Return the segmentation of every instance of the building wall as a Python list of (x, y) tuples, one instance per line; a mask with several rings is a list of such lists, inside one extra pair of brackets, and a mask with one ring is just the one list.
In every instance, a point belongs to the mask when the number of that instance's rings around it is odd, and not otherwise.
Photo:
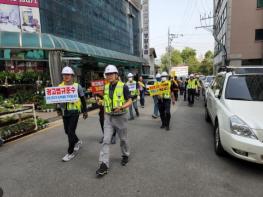
[(232, 3), (233, 4), (232, 9), (232, 16), (231, 21), (232, 19), (231, 36), (231, 42), (230, 53), (232, 58), (249, 59), (258, 59), (262, 58), (262, 53), (263, 53), (262, 49), (263, 41), (255, 41), (255, 29), (263, 29), (263, 9), (257, 9), (257, 0), (233, 0)]
[[(257, 9), (257, 0), (214, 0), (214, 15), (216, 16), (214, 22), (216, 26), (217, 31), (214, 32), (217, 36), (221, 43), (226, 46), (227, 54), (229, 65), (240, 66), (246, 64), (258, 64), (263, 57), (263, 41), (255, 41), (255, 29), (263, 29), (263, 9)], [(215, 68), (221, 65), (223, 60), (222, 56), (224, 53), (222, 49), (215, 42), (215, 55), (214, 62)], [(225, 13), (223, 12), (226, 7), (226, 17), (224, 17)]]
[(125, 53), (133, 55), (140, 56), (141, 47), (140, 45), (141, 41), (140, 28), (141, 24), (140, 22), (141, 18), (139, 10), (126, 0), (40, 0), (40, 12), (42, 28), (42, 33), (48, 33), (74, 40), (94, 45), (100, 47)]

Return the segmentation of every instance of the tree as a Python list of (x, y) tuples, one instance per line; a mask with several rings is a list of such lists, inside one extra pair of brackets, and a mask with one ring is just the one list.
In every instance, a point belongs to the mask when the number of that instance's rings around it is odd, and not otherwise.
[(205, 54), (205, 58), (202, 60), (199, 70), (199, 72), (205, 75), (209, 75), (213, 74), (213, 59), (214, 55), (213, 52), (209, 51), (208, 50)]
[(179, 64), (182, 64), (183, 62), (183, 58), (181, 56), (181, 52), (178, 50), (173, 50), (171, 53), (171, 61), (173, 66), (175, 66)]
[(181, 54), (182, 60), (183, 58), (184, 63), (188, 64), (190, 59), (191, 59), (191, 61), (195, 60), (198, 61), (196, 57), (196, 50), (189, 47), (186, 47), (186, 48), (182, 50)]

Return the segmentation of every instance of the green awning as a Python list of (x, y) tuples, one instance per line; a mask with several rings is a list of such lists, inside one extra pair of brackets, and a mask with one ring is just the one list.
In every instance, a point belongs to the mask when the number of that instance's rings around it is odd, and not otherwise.
[(11, 49), (15, 48), (26, 49), (31, 49), (54, 50), (58, 50), (87, 55), (92, 56), (97, 58), (108, 59), (127, 61), (137, 63), (145, 63), (144, 59), (139, 57), (126, 54), (115, 51), (102, 48), (87, 44), (67, 39), (59, 37), (49, 34), (42, 33), (42, 34), (31, 33), (9, 32), (0, 32), (0, 48), (6, 48)]

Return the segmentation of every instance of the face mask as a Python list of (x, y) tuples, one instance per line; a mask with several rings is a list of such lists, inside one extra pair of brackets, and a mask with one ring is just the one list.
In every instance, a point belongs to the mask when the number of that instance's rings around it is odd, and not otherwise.
[(167, 79), (167, 77), (162, 77), (161, 79), (162, 81), (166, 81)]
[(132, 79), (132, 78), (128, 78), (128, 79), (131, 83)]

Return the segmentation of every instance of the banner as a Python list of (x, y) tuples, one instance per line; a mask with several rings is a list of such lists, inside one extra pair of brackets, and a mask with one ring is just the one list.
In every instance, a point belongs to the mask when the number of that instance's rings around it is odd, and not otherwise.
[(19, 32), (23, 31), (21, 32), (37, 33), (41, 32), (40, 16), (39, 9), (39, 5), (38, 0), (0, 0), (0, 31)]
[(161, 83), (156, 85), (150, 86), (149, 86), (148, 90), (150, 94), (150, 96), (154, 96), (166, 94), (170, 92), (170, 90), (169, 83), (167, 82), (165, 83)]
[(92, 93), (94, 94), (98, 94), (103, 95), (104, 93), (105, 80), (96, 80), (91, 82)]
[(20, 13), (19, 6), (15, 5), (0, 4), (0, 31), (21, 32), (21, 28)]
[(62, 87), (49, 87), (45, 88), (45, 96), (46, 102), (47, 104), (64, 103), (68, 103), (75, 102), (79, 99), (78, 94), (78, 87), (76, 86), (64, 86)]
[(20, 6), (20, 12), (21, 28), (23, 32), (36, 33), (40, 33), (41, 30), (40, 25), (40, 17), (39, 10), (38, 8), (30, 7)]
[(0, 4), (16, 5), (22, 6), (35, 7), (39, 7), (39, 5), (38, 0), (0, 0)]

